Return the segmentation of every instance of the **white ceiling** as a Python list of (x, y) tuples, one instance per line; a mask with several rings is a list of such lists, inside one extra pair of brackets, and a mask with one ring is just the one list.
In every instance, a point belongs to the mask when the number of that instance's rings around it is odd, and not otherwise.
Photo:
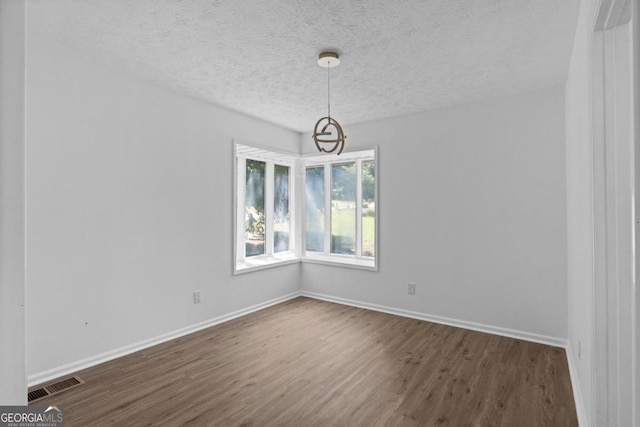
[(327, 70), (316, 65), (317, 55), (326, 48), (338, 49), (342, 63), (331, 71), (331, 113), (343, 125), (395, 116), (493, 97), (506, 96), (563, 83), (566, 78), (576, 24), (578, 0), (189, 0), (29, 0), (27, 12), (29, 36), (65, 45), (84, 55), (218, 105), (302, 132), (310, 132), (316, 120), (326, 114)]

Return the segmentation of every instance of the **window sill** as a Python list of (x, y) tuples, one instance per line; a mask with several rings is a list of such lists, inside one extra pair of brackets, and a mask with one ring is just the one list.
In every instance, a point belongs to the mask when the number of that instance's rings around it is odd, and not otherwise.
[(284, 252), (270, 256), (262, 255), (248, 258), (241, 262), (236, 263), (234, 273), (234, 275), (242, 274), (265, 269), (272, 268), (284, 265), (292, 264), (300, 262), (300, 258), (293, 252)]
[(358, 258), (353, 256), (330, 254), (332, 255), (307, 252), (305, 256), (300, 260), (304, 262), (320, 264), (365, 270), (372, 271), (378, 271), (378, 268), (376, 264), (375, 258), (363, 257)]
[(358, 258), (351, 256), (332, 254), (307, 253), (304, 257), (300, 258), (294, 252), (285, 252), (269, 256), (264, 255), (247, 258), (242, 262), (236, 263), (234, 275), (237, 275), (301, 262), (343, 267), (348, 268), (372, 271), (379, 271), (374, 258), (362, 257)]

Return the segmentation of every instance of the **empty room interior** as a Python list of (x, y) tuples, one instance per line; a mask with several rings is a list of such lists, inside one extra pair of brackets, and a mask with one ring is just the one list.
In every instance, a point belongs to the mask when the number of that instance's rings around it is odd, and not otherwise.
[(636, 287), (636, 201), (640, 96), (640, 4), (635, 0), (583, 0), (213, 1), (0, 0), (0, 405), (53, 407), (64, 415), (66, 425), (449, 426), (640, 426), (640, 300)]

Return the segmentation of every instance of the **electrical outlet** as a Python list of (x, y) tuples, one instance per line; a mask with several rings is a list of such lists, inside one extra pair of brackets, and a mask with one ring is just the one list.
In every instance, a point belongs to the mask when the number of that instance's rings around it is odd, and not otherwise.
[(408, 294), (414, 295), (416, 291), (416, 284), (411, 282), (409, 282), (408, 285)]
[(194, 291), (194, 304), (198, 304), (201, 303), (202, 298), (201, 291), (197, 290), (199, 291)]

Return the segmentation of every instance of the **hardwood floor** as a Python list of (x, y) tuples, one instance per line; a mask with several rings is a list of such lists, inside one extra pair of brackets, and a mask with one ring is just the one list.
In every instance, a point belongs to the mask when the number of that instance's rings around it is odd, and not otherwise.
[(64, 406), (66, 426), (282, 426), (578, 426), (565, 352), (559, 348), (370, 311), (301, 297), (190, 335), (78, 372), (86, 384), (35, 403), (39, 405), (55, 404)]

